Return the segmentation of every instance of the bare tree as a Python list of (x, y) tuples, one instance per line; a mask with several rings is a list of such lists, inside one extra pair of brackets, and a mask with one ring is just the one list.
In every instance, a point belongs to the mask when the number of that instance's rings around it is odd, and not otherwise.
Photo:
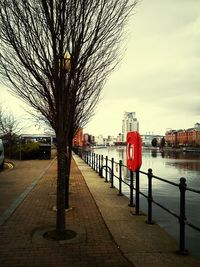
[(49, 123), (55, 131), (57, 139), (58, 164), (57, 185), (57, 218), (56, 225), (57, 233), (61, 235), (65, 228), (65, 201), (66, 173), (68, 178), (69, 171), (67, 162), (71, 160), (70, 153), (72, 141), (72, 137), (77, 126), (87, 121), (94, 109), (103, 86), (109, 73), (113, 70), (119, 59), (123, 28), (132, 10), (136, 4), (137, 0), (125, 0), (121, 1), (111, 0), (39, 0), (34, 1), (28, 0), (0, 0), (0, 73), (5, 81), (9, 84), (11, 91), (38, 111)]
[(16, 143), (17, 137), (19, 134), (22, 128), (20, 126), (20, 121), (16, 118), (14, 117), (13, 113), (9, 111), (0, 104), (0, 137), (6, 141), (9, 148), (15, 143)]

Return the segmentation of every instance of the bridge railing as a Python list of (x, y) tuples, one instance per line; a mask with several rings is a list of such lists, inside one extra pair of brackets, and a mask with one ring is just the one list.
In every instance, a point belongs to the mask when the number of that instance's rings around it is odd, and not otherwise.
[[(165, 211), (173, 216), (178, 220), (179, 224), (179, 247), (176, 253), (183, 255), (187, 255), (188, 251), (185, 247), (185, 227), (186, 225), (190, 227), (199, 232), (200, 232), (200, 226), (195, 225), (186, 218), (185, 208), (186, 204), (186, 200), (185, 196), (186, 190), (200, 195), (200, 190), (195, 189), (187, 187), (186, 180), (184, 177), (180, 177), (179, 183), (175, 183), (170, 181), (154, 175), (152, 169), (150, 169), (146, 172), (140, 170), (134, 173), (128, 170), (127, 166), (123, 164), (122, 159), (117, 162), (113, 158), (109, 159), (108, 156), (105, 157), (90, 151), (84, 150), (80, 148), (74, 148), (74, 152), (78, 155), (93, 169), (99, 174), (100, 178), (104, 178), (106, 182), (110, 182), (112, 189), (116, 183), (118, 190), (118, 195), (121, 196), (123, 195), (123, 185), (126, 185), (129, 189), (129, 206), (134, 208), (134, 215), (140, 215), (140, 195), (146, 198), (148, 203), (147, 214), (147, 219), (146, 223), (150, 224), (154, 224), (153, 217), (153, 204), (158, 206)], [(169, 184), (178, 188), (180, 197), (179, 204), (179, 210), (178, 214), (160, 203), (154, 200), (153, 195), (153, 189), (152, 184), (153, 178), (167, 184)], [(140, 176), (141, 174), (147, 177), (148, 181), (147, 190), (147, 194), (140, 191)], [(129, 172), (129, 180), (123, 178), (123, 172)]]

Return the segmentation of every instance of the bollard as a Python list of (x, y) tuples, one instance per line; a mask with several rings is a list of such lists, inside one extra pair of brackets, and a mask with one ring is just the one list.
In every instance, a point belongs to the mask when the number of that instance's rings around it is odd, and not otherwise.
[(147, 198), (148, 202), (148, 218), (146, 222), (148, 224), (154, 224), (154, 221), (152, 221), (152, 199), (153, 201), (152, 192), (152, 178), (153, 176), (152, 169), (148, 169), (148, 200)]
[(120, 160), (119, 163), (119, 191), (118, 195), (120, 196), (124, 195), (122, 193), (122, 160)]
[(133, 181), (133, 171), (130, 170), (130, 187), (129, 185), (130, 189), (130, 201), (128, 206), (132, 207), (136, 206), (133, 204), (133, 188), (134, 190)]
[(183, 177), (181, 178), (180, 179), (179, 187), (180, 193), (180, 213), (179, 220), (180, 228), (179, 245), (179, 251), (178, 249), (177, 253), (183, 255), (187, 255), (189, 254), (188, 250), (185, 249), (185, 222), (186, 218), (185, 213), (185, 193), (187, 185), (186, 183), (186, 179)]
[(112, 158), (111, 161), (111, 169), (110, 178), (111, 186), (109, 187), (114, 188), (114, 158)]

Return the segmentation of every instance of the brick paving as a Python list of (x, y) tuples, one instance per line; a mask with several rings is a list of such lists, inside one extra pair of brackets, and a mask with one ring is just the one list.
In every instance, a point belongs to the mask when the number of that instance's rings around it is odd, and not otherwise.
[(83, 229), (83, 238), (73, 243), (73, 241), (66, 244), (59, 244), (52, 242), (35, 242), (33, 237), (36, 230), (41, 228), (48, 227), (55, 225), (56, 212), (52, 210), (55, 205), (56, 178), (56, 160), (54, 163), (17, 209), (0, 228), (0, 267), (37, 267), (54, 266), (58, 267), (62, 266), (71, 267), (69, 266), (77, 267), (81, 266), (94, 267), (107, 266), (120, 267), (130, 267), (134, 265), (128, 261), (117, 246), (108, 230), (102, 217), (78, 167), (74, 161), (72, 161), (72, 169), (70, 181), (70, 206), (72, 209), (66, 213), (66, 228), (70, 225)]

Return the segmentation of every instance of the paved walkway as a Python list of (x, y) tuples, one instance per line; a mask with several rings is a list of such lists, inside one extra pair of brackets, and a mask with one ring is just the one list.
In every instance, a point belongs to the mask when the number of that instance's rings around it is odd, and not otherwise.
[(176, 252), (178, 245), (176, 241), (163, 229), (158, 224), (151, 225), (144, 223), (148, 218), (144, 215), (137, 216), (133, 215), (134, 211), (134, 208), (128, 206), (128, 199), (124, 196), (118, 196), (118, 189), (110, 189), (110, 183), (105, 183), (103, 178), (102, 180), (98, 174), (93, 171), (84, 161), (77, 156), (74, 155), (75, 160), (84, 177), (85, 180), (97, 204), (107, 226), (112, 234), (114, 239), (126, 257), (138, 267), (200, 267), (200, 260), (197, 260), (190, 256), (185, 256), (177, 255)]
[(66, 213), (66, 228), (74, 230), (79, 234), (73, 239), (69, 240), (65, 243), (56, 243), (52, 241), (47, 241), (42, 238), (43, 230), (55, 225), (56, 214), (54, 210), (56, 198), (55, 196), (56, 184), (56, 161), (52, 162), (50, 168), (46, 171), (42, 177), (35, 177), (37, 181), (26, 196), (13, 213), (0, 227), (0, 267), (62, 267), (123, 267), (200, 267), (200, 262), (189, 256), (184, 257), (174, 254), (177, 247), (176, 242), (163, 230), (157, 225), (152, 226), (145, 224), (145, 216), (132, 216), (126, 197), (117, 197), (116, 189), (110, 189), (108, 183), (104, 183), (95, 172), (75, 155), (72, 163), (72, 170), (70, 182), (70, 205), (71, 209)]
[(42, 239), (39, 233), (41, 233), (43, 228), (47, 228), (55, 225), (55, 219), (56, 215), (54, 210), (55, 202), (55, 194), (56, 160), (44, 175), (42, 179), (38, 179), (37, 185), (33, 188), (11, 216), (0, 227), (0, 266), (7, 267), (37, 267), (54, 266), (58, 267), (63, 266), (68, 267), (72, 266), (74, 267), (85, 266), (89, 267), (108, 266), (118, 267), (119, 266), (130, 267), (134, 265), (127, 260), (113, 239), (91, 194), (84, 180), (82, 175), (74, 161), (72, 163), (72, 172), (70, 186), (70, 205), (72, 209), (66, 213), (67, 223), (66, 227), (71, 229), (76, 229), (78, 233), (77, 238), (73, 239), (65, 244), (60, 244)]

